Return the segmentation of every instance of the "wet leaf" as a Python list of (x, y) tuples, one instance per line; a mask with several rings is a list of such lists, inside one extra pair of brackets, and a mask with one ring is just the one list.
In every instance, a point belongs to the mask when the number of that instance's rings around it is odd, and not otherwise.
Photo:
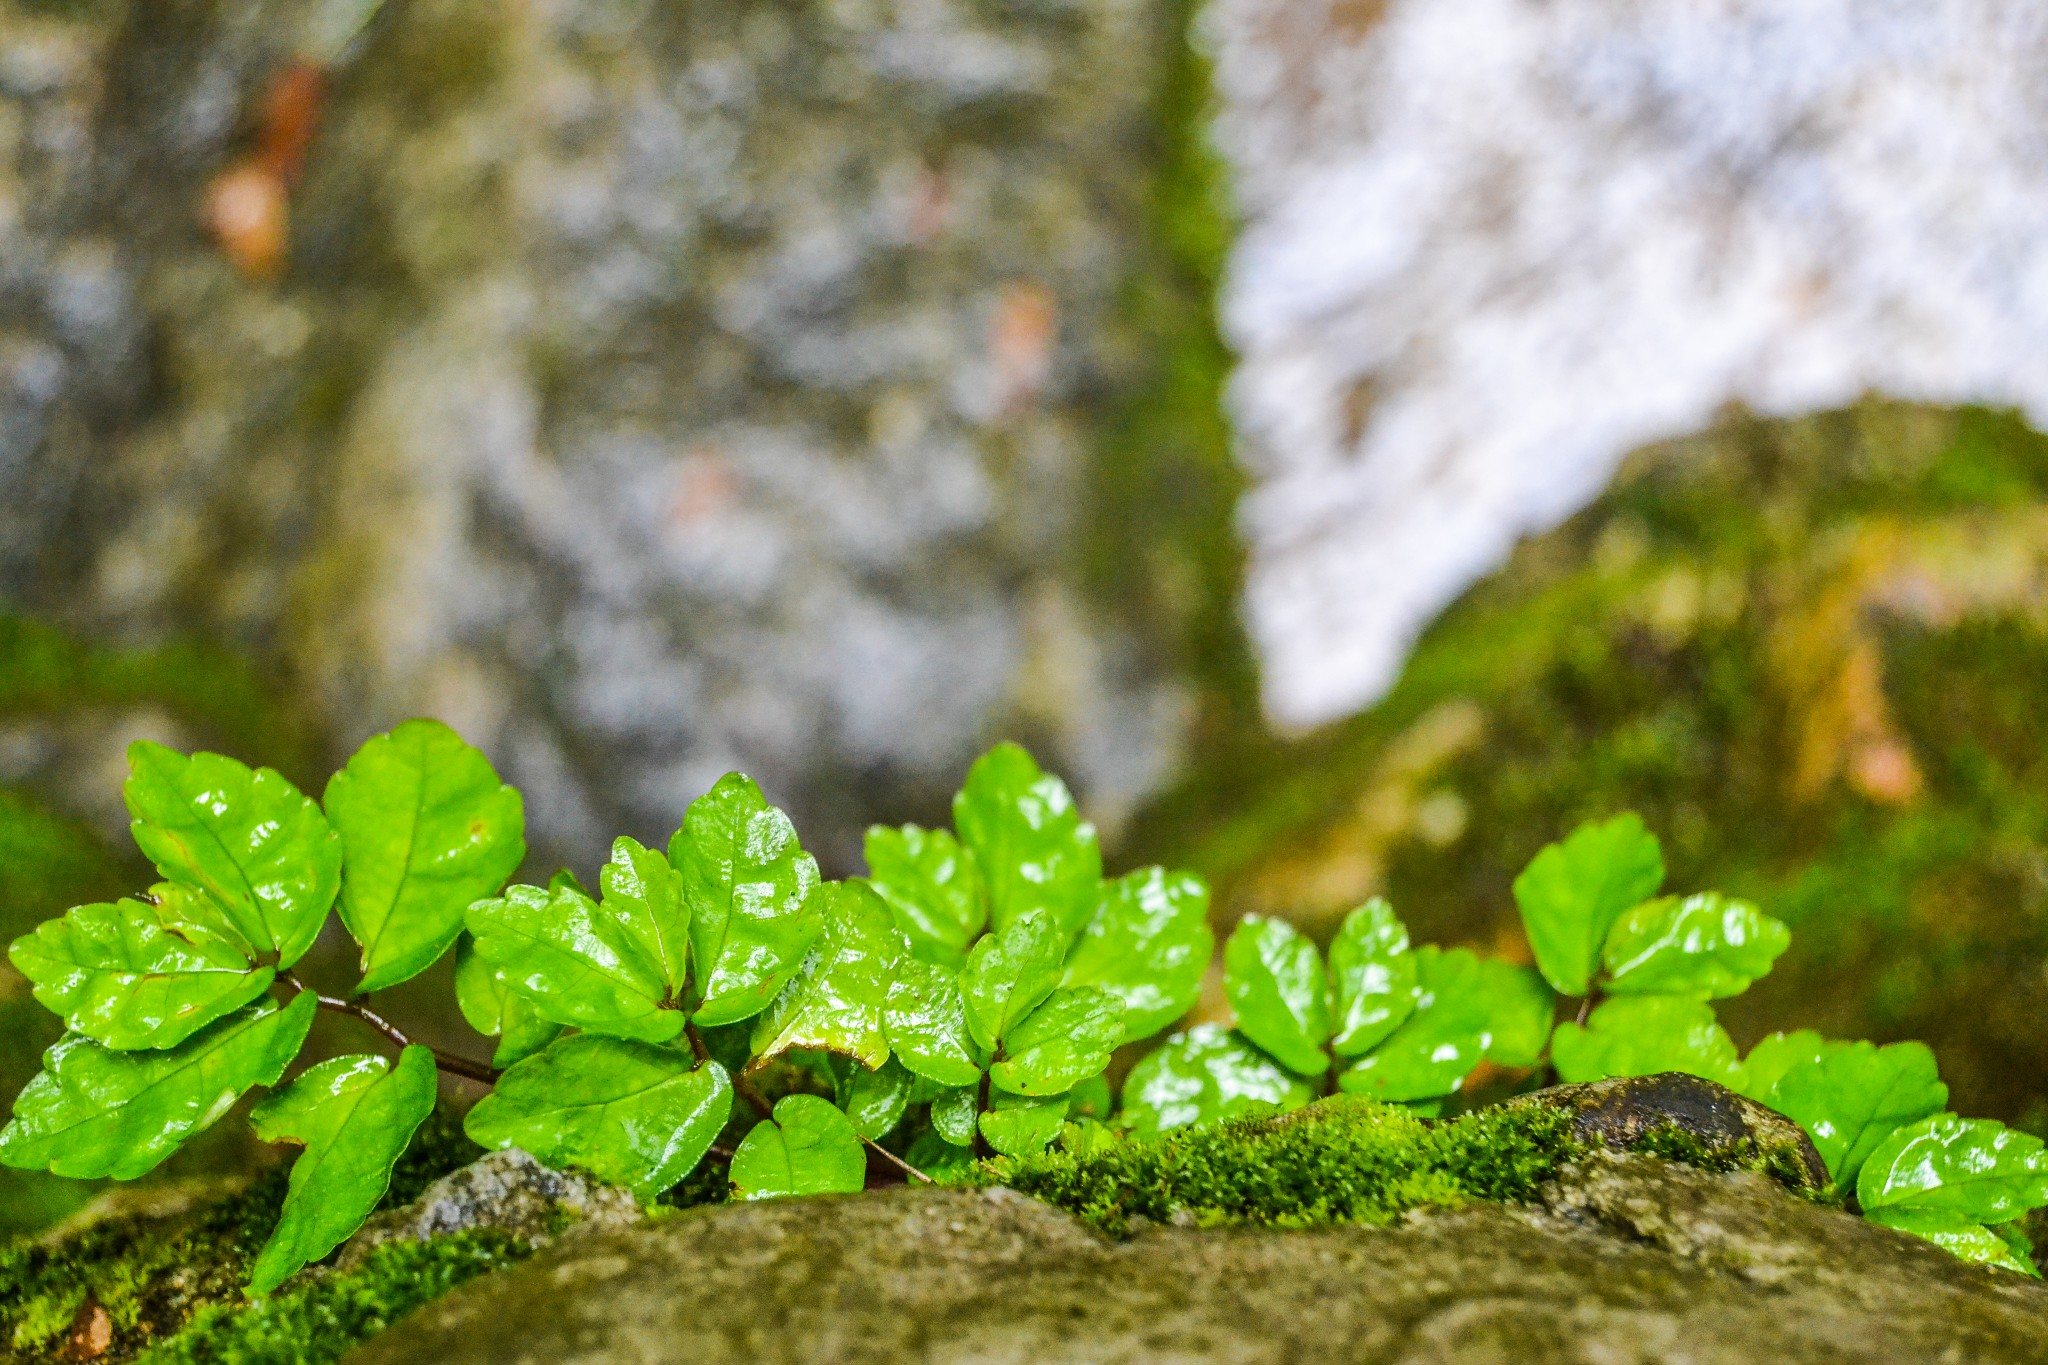
[(886, 903), (918, 959), (956, 970), (965, 963), (968, 948), (987, 923), (986, 891), (975, 861), (950, 832), (906, 825), (896, 828), (877, 826), (868, 829), (864, 843), (870, 883)]
[(464, 1126), (469, 1138), (490, 1149), (520, 1147), (551, 1167), (579, 1166), (604, 1179), (629, 1187), (645, 1202), (692, 1172), (731, 1114), (732, 1087), (725, 1069), (713, 1060), (697, 1064), (687, 1051), (587, 1033), (565, 1037), (506, 1071), (492, 1092), (471, 1109)]
[(1442, 950), (1427, 945), (1414, 953), (1416, 976), (1413, 1013), (1379, 1047), (1358, 1060), (1338, 1077), (1341, 1090), (1385, 1101), (1427, 1100), (1455, 1093), (1493, 1044), (1496, 1002), (1488, 988), (1495, 978), (1476, 956), (1464, 949)]
[(1066, 1097), (1035, 1099), (996, 1091), (991, 1100), (991, 1108), (980, 1115), (979, 1128), (988, 1145), (1002, 1155), (1013, 1157), (1029, 1156), (1041, 1150), (1058, 1136), (1069, 1109)]
[(344, 849), (339, 915), (362, 949), (359, 993), (382, 989), (412, 977), (438, 959), (460, 934), (468, 905), (498, 892), (525, 856), (523, 805), (519, 793), (501, 781), (486, 757), (437, 720), (415, 719), (365, 743), (327, 785), (323, 804)]
[(1057, 990), (1011, 1030), (1005, 1041), (1006, 1058), (991, 1065), (990, 1075), (995, 1084), (1014, 1094), (1043, 1097), (1064, 1094), (1080, 1081), (1100, 1075), (1124, 1036), (1122, 1003), (1115, 995), (1091, 988)]
[(1865, 1213), (1869, 1221), (1933, 1242), (1966, 1261), (1997, 1266), (2039, 1279), (2040, 1274), (2031, 1261), (2000, 1233), (1976, 1221), (1950, 1213), (1912, 1208), (1879, 1208)]
[(1605, 821), (1583, 824), (1562, 841), (1543, 848), (1513, 883), (1513, 891), (1539, 969), (1555, 990), (1570, 996), (1585, 996), (1611, 926), (1627, 911), (1656, 893), (1665, 876), (1660, 846), (1635, 813), (1624, 813)]
[[(68, 1028), (112, 1048), (125, 1050), (173, 1047), (207, 1024), (234, 1012), (264, 993), (275, 975), (269, 968), (253, 969), (238, 943), (209, 930), (168, 918), (159, 907), (136, 899), (80, 906), (13, 942), (8, 958), (32, 985), (36, 1000), (63, 1018)], [(166, 886), (167, 894), (200, 897), (198, 892)]]
[(978, 1097), (976, 1086), (964, 1085), (943, 1092), (931, 1101), (930, 1116), (933, 1128), (952, 1144), (964, 1147), (971, 1146), (976, 1132)]
[(1941, 1113), (1896, 1130), (1874, 1149), (1856, 1180), (1857, 1199), (1866, 1214), (1895, 1209), (1954, 1216), (1984, 1224), (2009, 1222), (2048, 1202), (2048, 1153), (2040, 1139), (1987, 1119), (1965, 1119)]
[(1939, 1079), (1935, 1057), (1927, 1047), (1914, 1041), (1879, 1047), (1867, 1042), (1820, 1044), (1813, 1056), (1792, 1063), (1759, 1100), (1798, 1122), (1806, 1129), (1836, 1184), (1844, 1191), (1854, 1188), (1865, 1161), (1888, 1136), (1901, 1127), (1939, 1113), (1947, 1103), (1948, 1089)]
[(1036, 1007), (1057, 987), (1068, 938), (1050, 912), (1037, 908), (1022, 915), (997, 932), (989, 934), (976, 944), (960, 982), (968, 1027), (975, 1044), (992, 1053), (1015, 1024)]
[(1632, 996), (1608, 1000), (1593, 1011), (1585, 1028), (1570, 1022), (1558, 1026), (1550, 1048), (1560, 1078), (1568, 1083), (1681, 1071), (1742, 1089), (1741, 1067), (1733, 1042), (1718, 1023), (1711, 1006), (1695, 1000), (1663, 996)]
[(12, 1120), (0, 1134), (0, 1164), (78, 1178), (132, 1179), (149, 1172), (190, 1137), (220, 1119), (250, 1087), (274, 1084), (303, 1044), (318, 1002), (311, 993), (300, 993), (282, 1010), (268, 1000), (254, 1003), (166, 1050), (115, 1052), (77, 1034), (67, 1034), (45, 1053), (44, 1068), (15, 1099)]
[(834, 1056), (829, 1059), (834, 1077), (836, 1101), (863, 1137), (878, 1140), (894, 1129), (902, 1118), (907, 1108), (915, 1078), (893, 1058), (873, 1071), (848, 1058)]
[(458, 941), (456, 953), (455, 986), (458, 1007), (472, 1027), (485, 1036), (500, 1038), (492, 1059), (493, 1065), (503, 1069), (541, 1050), (561, 1034), (563, 1026), (543, 1017), (529, 999), (506, 987), (498, 970), (475, 954), (473, 937), (465, 933)]
[(1488, 1009), (1490, 1037), (1486, 1047), (1486, 1058), (1503, 1066), (1531, 1067), (1545, 1054), (1555, 1022), (1556, 998), (1537, 971), (1490, 957), (1478, 959), (1479, 989)]
[(1386, 900), (1376, 897), (1348, 914), (1330, 946), (1330, 971), (1334, 987), (1335, 1033), (1331, 1046), (1338, 1057), (1355, 1057), (1368, 1051), (1396, 1030), (1414, 1009), (1416, 969), (1407, 931)]
[(188, 758), (158, 744), (140, 740), (129, 748), (130, 775), (122, 790), (137, 845), (167, 880), (205, 892), (217, 903), (254, 958), (276, 952), (280, 968), (292, 966), (315, 941), (339, 890), (343, 844), (318, 807), (273, 769), (252, 769), (226, 756), (201, 752)]
[(1175, 1035), (1140, 1061), (1125, 1080), (1122, 1095), (1124, 1116), (1138, 1135), (1149, 1136), (1192, 1125), (1205, 1125), (1261, 1108), (1294, 1109), (1309, 1102), (1313, 1093), (1308, 1085), (1238, 1035), (1210, 1023)]
[(431, 1051), (421, 1046), (405, 1047), (395, 1069), (381, 1056), (362, 1054), (335, 1058), (312, 1068), (251, 1111), (251, 1122), (264, 1142), (294, 1141), (306, 1148), (294, 1163), (279, 1221), (257, 1258), (249, 1286), (255, 1294), (269, 1293), (305, 1265), (320, 1259), (359, 1228), (387, 1191), (393, 1167), (436, 1102), (437, 1072)]
[(882, 898), (864, 882), (827, 882), (811, 896), (823, 927), (802, 967), (758, 1021), (751, 1037), (755, 1056), (771, 1057), (793, 1049), (816, 1049), (855, 1058), (868, 1068), (880, 1067), (890, 1054), (884, 1014), (890, 985), (909, 948)]
[(1705, 1000), (1736, 995), (1766, 974), (1789, 945), (1791, 935), (1785, 925), (1743, 901), (1705, 892), (1685, 897), (1665, 897), (1643, 903), (1621, 915), (1608, 935), (1604, 952), (1610, 994), (1669, 994)]
[(913, 1073), (944, 1085), (967, 1086), (980, 1078), (982, 1053), (968, 1028), (966, 1008), (956, 975), (947, 969), (912, 959), (900, 962), (885, 999), (885, 1026), (893, 1054)]
[(821, 1097), (792, 1094), (775, 1103), (772, 1119), (758, 1124), (742, 1139), (729, 1169), (735, 1197), (744, 1200), (859, 1192), (865, 1185), (866, 1157), (854, 1126), (845, 1113)]
[(1061, 984), (1067, 988), (1092, 987), (1117, 995), (1124, 1007), (1124, 1042), (1147, 1037), (1176, 1021), (1196, 1003), (1215, 944), (1207, 922), (1209, 890), (1199, 876), (1153, 867), (1102, 884), (1095, 910), (1068, 958)]
[(1225, 948), (1225, 991), (1237, 1018), (1238, 1031), (1291, 1070), (1308, 1076), (1322, 1075), (1330, 1065), (1322, 1046), (1330, 1036), (1329, 988), (1316, 946), (1283, 920), (1247, 914), (1233, 933)]
[(638, 936), (630, 932), (621, 912), (631, 914), (633, 907), (593, 902), (574, 890), (513, 886), (500, 898), (473, 903), (466, 918), (478, 955), (511, 991), (526, 998), (540, 1015), (551, 1022), (648, 1042), (670, 1041), (683, 1031), (685, 1020), (681, 1010), (663, 1006), (673, 998), (659, 963), (647, 955)]
[(1781, 1077), (1801, 1062), (1818, 1061), (1831, 1045), (1815, 1030), (1798, 1030), (1790, 1032), (1775, 1032), (1760, 1040), (1744, 1060), (1745, 1096), (1769, 1105), (1771, 1091)]
[(954, 824), (961, 841), (972, 853), (987, 888), (990, 927), (999, 934), (1031, 910), (1047, 910), (1064, 935), (1062, 947), (1080, 932), (1093, 909), (1102, 868), (1099, 842), (1094, 827), (1082, 820), (1063, 781), (1043, 772), (1024, 748), (1003, 742), (976, 761), (954, 803)]
[(804, 961), (821, 925), (807, 901), (821, 882), (815, 861), (802, 850), (794, 827), (782, 811), (768, 804), (757, 785), (743, 774), (730, 773), (690, 805), (684, 824), (671, 841), (669, 859), (682, 877), (690, 915), (689, 934), (698, 1000), (694, 1020), (704, 1028), (749, 1019), (766, 1008)]

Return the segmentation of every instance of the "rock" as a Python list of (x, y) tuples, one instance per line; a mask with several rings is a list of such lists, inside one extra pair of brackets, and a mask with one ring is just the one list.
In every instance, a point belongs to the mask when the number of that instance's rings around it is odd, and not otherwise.
[(1794, 1121), (1715, 1082), (1683, 1073), (1670, 1072), (1646, 1077), (1615, 1078), (1591, 1083), (1553, 1087), (1510, 1102), (1517, 1105), (1536, 1104), (1564, 1110), (1574, 1115), (1572, 1134), (1580, 1143), (1630, 1150), (1661, 1138), (1673, 1144), (1668, 1156), (1702, 1159), (1708, 1164), (1747, 1163), (1770, 1169), (1803, 1188), (1818, 1190), (1830, 1183), (1828, 1168), (1803, 1129)]
[(1482, 1205), (1412, 1217), (1394, 1228), (1295, 1232), (1151, 1227), (1118, 1244), (1015, 1192), (897, 1189), (856, 1196), (718, 1207), (564, 1242), (521, 1267), (461, 1289), (348, 1356), (347, 1365), (577, 1365), (813, 1361), (1249, 1361), (1552, 1362), (1685, 1360), (1690, 1365), (1849, 1360), (2037, 1362), (2048, 1330), (2048, 1289), (2010, 1274), (1966, 1265), (1932, 1246), (1797, 1198), (1756, 1174), (1715, 1175), (1649, 1158), (1602, 1154), (1564, 1173), (1537, 1208)]
[(571, 1223), (587, 1227), (620, 1227), (640, 1221), (644, 1213), (631, 1193), (575, 1171), (556, 1171), (517, 1148), (494, 1152), (434, 1182), (411, 1204), (376, 1216), (347, 1242), (336, 1265), (343, 1273), (353, 1269), (376, 1247), (393, 1240), (421, 1240), (432, 1236), (480, 1228), (496, 1228), (536, 1244), (549, 1243)]

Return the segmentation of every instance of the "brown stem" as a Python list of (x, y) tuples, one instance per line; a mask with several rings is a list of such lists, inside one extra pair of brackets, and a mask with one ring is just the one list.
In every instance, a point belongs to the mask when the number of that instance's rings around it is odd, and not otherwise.
[(710, 1053), (696, 1024), (692, 1021), (685, 1023), (685, 1034), (690, 1045), (696, 1061), (700, 1064), (710, 1059)]
[[(979, 1116), (989, 1110), (991, 1095), (991, 1078), (988, 1072), (984, 1071), (980, 1080), (973, 1135), (972, 1150), (977, 1159), (987, 1159), (993, 1154), (979, 1126)], [(995, 1063), (996, 1058), (992, 1057), (990, 1065)]]
[(928, 1185), (936, 1183), (931, 1177), (864, 1135), (859, 1139), (873, 1151), (895, 1166), (909, 1177)]
[[(402, 1049), (415, 1044), (401, 1030), (363, 1004), (314, 992), (289, 971), (279, 973), (281, 979), (297, 990), (312, 993), (320, 1009), (353, 1017), (367, 1024)], [(485, 1064), (429, 1047), (438, 1069), (488, 1085), (494, 1084), (502, 1072)]]
[(1590, 991), (1587, 997), (1583, 998), (1575, 1019), (1575, 1023), (1580, 1026), (1584, 1025), (1593, 1006), (1593, 1001)]
[(760, 1118), (767, 1120), (772, 1118), (772, 1107), (753, 1085), (751, 1078), (753, 1063), (733, 1077), (735, 1091), (755, 1109)]

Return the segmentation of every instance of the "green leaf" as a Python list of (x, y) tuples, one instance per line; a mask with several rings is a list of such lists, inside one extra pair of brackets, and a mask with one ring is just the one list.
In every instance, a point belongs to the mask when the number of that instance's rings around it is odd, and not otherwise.
[[(267, 990), (275, 974), (269, 968), (253, 969), (238, 944), (214, 932), (167, 917), (159, 906), (126, 898), (117, 904), (82, 905), (13, 942), (8, 958), (32, 985), (36, 1000), (61, 1017), (72, 1030), (117, 1050), (174, 1047), (200, 1028), (248, 1004)], [(169, 894), (198, 897), (198, 892), (166, 885)]]
[(393, 1166), (436, 1103), (437, 1075), (432, 1052), (423, 1046), (407, 1046), (394, 1070), (384, 1057), (364, 1054), (334, 1058), (309, 1070), (254, 1108), (250, 1119), (261, 1141), (296, 1141), (306, 1148), (294, 1164), (279, 1221), (257, 1258), (250, 1284), (252, 1293), (267, 1294), (307, 1264), (320, 1259), (354, 1232), (375, 1208), (389, 1186)]
[(610, 860), (600, 871), (604, 910), (615, 918), (646, 962), (653, 965), (670, 996), (679, 998), (688, 979), (689, 908), (685, 898), (683, 879), (661, 852), (645, 848), (629, 837), (615, 839)]
[(138, 740), (128, 751), (131, 772), (123, 791), (137, 845), (167, 880), (208, 893), (219, 905), (254, 957), (277, 952), (281, 969), (292, 966), (315, 941), (339, 889), (343, 846), (317, 805), (273, 769), (252, 769), (226, 756), (201, 752), (188, 758), (158, 744)]
[(1331, 1045), (1338, 1057), (1355, 1057), (1369, 1051), (1398, 1028), (1415, 1006), (1416, 967), (1407, 930), (1386, 900), (1376, 897), (1348, 914), (1331, 945), (1329, 958), (1335, 998), (1335, 1034)]
[(1857, 1199), (1866, 1213), (1888, 1209), (1910, 1209), (1918, 1212), (1946, 1214), (1986, 1224), (2011, 1221), (2048, 1202), (2048, 1154), (2042, 1140), (1989, 1119), (1965, 1119), (1941, 1113), (1896, 1130), (1873, 1151), (1856, 1180)]
[(878, 825), (866, 831), (865, 852), (871, 885), (886, 902), (918, 959), (957, 970), (966, 960), (968, 946), (981, 933), (987, 922), (986, 892), (976, 863), (950, 832), (905, 825), (897, 829)]
[(1423, 947), (1414, 953), (1416, 976), (1414, 1013), (1372, 1052), (1357, 1061), (1338, 1078), (1341, 1090), (1385, 1101), (1428, 1100), (1458, 1092), (1466, 1076), (1484, 1059), (1494, 1040), (1495, 1002), (1488, 988), (1496, 983), (1492, 972), (1469, 950)]
[(1552, 1057), (1562, 1081), (1573, 1082), (1683, 1071), (1740, 1090), (1744, 1081), (1734, 1044), (1718, 1023), (1710, 1005), (1692, 999), (1662, 996), (1631, 996), (1608, 1000), (1593, 1011), (1585, 1027), (1568, 1022), (1559, 1026), (1551, 1042)]
[(1114, 1108), (1114, 1094), (1106, 1077), (1099, 1073), (1079, 1081), (1069, 1093), (1070, 1114), (1078, 1118), (1108, 1120)]
[(523, 805), (518, 791), (502, 783), (486, 757), (437, 720), (414, 719), (368, 741), (328, 783), (323, 804), (345, 850), (339, 915), (361, 948), (361, 993), (382, 989), (412, 977), (438, 959), (460, 934), (468, 905), (498, 892), (525, 856)]
[(698, 999), (694, 1020), (705, 1028), (750, 1018), (767, 1007), (805, 959), (820, 928), (818, 916), (807, 902), (821, 881), (815, 861), (802, 849), (788, 816), (767, 803), (754, 781), (731, 772), (690, 805), (684, 824), (672, 839), (668, 856), (683, 880), (690, 913), (689, 933)]
[(1966, 1261), (1997, 1266), (2039, 1279), (2041, 1275), (2029, 1259), (1998, 1232), (1976, 1221), (1950, 1213), (1912, 1208), (1880, 1208), (1865, 1213), (1869, 1221), (1933, 1242)]
[(1521, 1067), (1534, 1066), (1546, 1050), (1555, 1024), (1556, 998), (1537, 971), (1492, 958), (1478, 959), (1481, 995), (1488, 1005), (1490, 1038), (1486, 1046), (1486, 1059), (1504, 1066)]
[(1557, 992), (1584, 997), (1611, 927), (1623, 913), (1654, 894), (1663, 881), (1664, 870), (1659, 843), (1632, 811), (1601, 822), (1582, 824), (1564, 840), (1543, 848), (1514, 882), (1513, 890), (1539, 970)]
[(1238, 1031), (1293, 1071), (1308, 1076), (1322, 1075), (1331, 1065), (1322, 1047), (1330, 1036), (1329, 988), (1316, 946), (1285, 921), (1247, 914), (1233, 933), (1225, 948), (1225, 994), (1236, 1014)]
[(587, 1033), (564, 1038), (504, 1072), (493, 1091), (471, 1109), (464, 1126), (469, 1138), (490, 1149), (520, 1147), (551, 1167), (579, 1166), (602, 1178), (628, 1187), (645, 1202), (690, 1174), (725, 1124), (731, 1109), (732, 1087), (726, 1070), (713, 1060), (695, 1064), (688, 1052)]
[(1006, 1058), (989, 1068), (992, 1082), (1013, 1094), (1042, 1097), (1064, 1094), (1081, 1081), (1101, 1074), (1124, 1036), (1122, 1003), (1115, 995), (1091, 988), (1056, 991), (1012, 1029), (1005, 1041)]
[(455, 974), (456, 1000), (466, 1020), (481, 1034), (500, 1038), (492, 1060), (493, 1065), (503, 1069), (540, 1051), (561, 1034), (563, 1026), (544, 1018), (529, 999), (507, 988), (498, 969), (476, 955), (473, 936), (465, 933), (457, 943)]
[(548, 878), (547, 887), (550, 891), (566, 888), (577, 892), (591, 899), (595, 899), (571, 868), (565, 866), (558, 869)]
[(963, 1147), (971, 1146), (976, 1131), (978, 1100), (976, 1086), (964, 1085), (943, 1092), (931, 1101), (929, 1113), (933, 1128), (952, 1144)]
[(815, 1049), (850, 1056), (872, 1070), (890, 1057), (884, 1010), (895, 970), (909, 950), (884, 901), (864, 882), (827, 882), (812, 894), (824, 928), (802, 967), (755, 1026), (751, 1049), (760, 1058), (772, 1057), (793, 1049)]
[(976, 761), (954, 803), (954, 823), (961, 841), (970, 849), (987, 887), (990, 927), (999, 934), (1031, 910), (1048, 910), (1068, 942), (1080, 931), (1093, 910), (1101, 871), (1100, 845), (1094, 827), (1082, 820), (1063, 781), (1043, 773), (1028, 752), (1013, 743), (1002, 743)]
[(1774, 1032), (1759, 1041), (1744, 1060), (1745, 1096), (1769, 1105), (1771, 1093), (1780, 1078), (1801, 1062), (1818, 1062), (1831, 1046), (1817, 1031), (1803, 1030)]
[(1103, 884), (1091, 919), (1068, 958), (1061, 984), (1067, 988), (1093, 987), (1117, 996), (1124, 1006), (1124, 1038), (1126, 1042), (1150, 1036), (1183, 1016), (1196, 1002), (1215, 944), (1207, 922), (1209, 890), (1200, 877), (1154, 867), (1137, 871)]
[(984, 1051), (993, 1052), (1015, 1024), (1042, 1002), (1057, 987), (1068, 939), (1049, 910), (1031, 910), (976, 943), (960, 982), (970, 1036)]
[(968, 1026), (966, 1007), (955, 972), (909, 958), (899, 964), (885, 999), (885, 1026), (893, 1054), (913, 1073), (944, 1085), (963, 1086), (976, 1082), (982, 1073), (981, 1057)]
[(744, 1200), (859, 1192), (865, 1185), (866, 1159), (856, 1129), (845, 1113), (824, 1099), (809, 1095), (789, 1095), (776, 1103), (772, 1119), (755, 1125), (740, 1143), (729, 1169), (735, 1197)]
[(893, 1058), (874, 1071), (848, 1058), (833, 1055), (829, 1059), (834, 1078), (836, 1101), (863, 1137), (878, 1140), (894, 1129), (907, 1109), (915, 1078)]
[(990, 1147), (1002, 1155), (1019, 1158), (1035, 1154), (1058, 1136), (1068, 1110), (1068, 1100), (1063, 1096), (1045, 1099), (1037, 1099), (999, 1092), (992, 1096), (992, 1107), (980, 1115), (979, 1126)]
[(301, 992), (284, 1009), (262, 1000), (201, 1030), (173, 1049), (139, 1052), (114, 1052), (78, 1034), (67, 1034), (45, 1053), (44, 1068), (15, 1099), (12, 1122), (0, 1133), (0, 1164), (78, 1178), (134, 1179), (150, 1171), (192, 1135), (216, 1122), (252, 1086), (274, 1084), (303, 1044), (318, 1002), (312, 992)]
[(595, 903), (573, 890), (513, 886), (502, 897), (472, 904), (466, 917), (478, 957), (495, 970), (508, 989), (528, 999), (543, 1018), (558, 1024), (649, 1042), (666, 1042), (682, 1032), (686, 1020), (680, 1009), (663, 1007), (674, 1000), (659, 964), (647, 955), (621, 918), (618, 905)]
[(1294, 1109), (1313, 1098), (1310, 1087), (1236, 1034), (1211, 1023), (1174, 1035), (1138, 1063), (1125, 1080), (1122, 1095), (1124, 1116), (1138, 1135), (1147, 1137), (1191, 1125), (1205, 1125), (1261, 1108)]
[(1815, 1055), (1791, 1064), (1759, 1100), (1798, 1122), (1808, 1133), (1839, 1189), (1853, 1190), (1865, 1161), (1889, 1135), (1901, 1127), (1939, 1113), (1947, 1103), (1948, 1089), (1939, 1079), (1935, 1057), (1922, 1043), (1907, 1042), (1878, 1047), (1868, 1042), (1820, 1044)]
[(1610, 994), (1669, 994), (1705, 1000), (1736, 995), (1766, 974), (1791, 942), (1787, 926), (1745, 902), (1709, 891), (1685, 897), (1665, 897), (1640, 904), (1619, 917), (1607, 937), (1604, 953)]
[(954, 1184), (969, 1179), (975, 1171), (975, 1158), (968, 1147), (952, 1143), (933, 1130), (922, 1134), (912, 1143), (906, 1156), (907, 1161), (942, 1185)]

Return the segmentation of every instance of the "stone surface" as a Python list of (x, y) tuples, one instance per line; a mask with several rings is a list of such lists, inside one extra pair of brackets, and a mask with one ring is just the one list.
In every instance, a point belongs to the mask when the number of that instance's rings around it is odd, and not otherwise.
[[(937, 814), (969, 758), (1001, 730), (1034, 739), (1109, 821), (1158, 781), (1175, 753), (1181, 698), (1084, 599), (1075, 562), (1076, 512), (1101, 401), (1144, 355), (1117, 320), (1144, 209), (1153, 91), (1173, 25), (1160, 0), (649, 5), (642, 0), (356, 0), (81, 4), (0, 0), (0, 599), (96, 639), (139, 642), (190, 629), (257, 652), (344, 746), (415, 712), (453, 722), (522, 787), (540, 851), (592, 861), (618, 832), (665, 839), (686, 803), (729, 767), (750, 770), (839, 865), (874, 815)], [(276, 74), (308, 55), (328, 69), (304, 163), (283, 177), (288, 241), (271, 277), (235, 265), (205, 230), (222, 177), (268, 166), (288, 121), (265, 114)], [(162, 714), (0, 731), (0, 781), (99, 790), (117, 738), (166, 733)], [(126, 821), (109, 794), (93, 800), (112, 834)]]
[(1347, 0), (1221, 0), (1212, 8), (1225, 148), (1246, 220), (1226, 287), (1225, 326), (1242, 359), (1233, 403), (1253, 484), (1242, 511), (1252, 550), (1247, 602), (1270, 712), (1289, 724), (1313, 725), (1361, 708), (1391, 683), (1416, 632), (1528, 532), (1547, 528), (1597, 495), (1630, 449), (1702, 430), (1730, 402), (1786, 416), (1840, 406), (1870, 390), (1929, 401), (2014, 403), (2048, 424), (2048, 378), (2032, 359), (2048, 348), (2048, 175), (2038, 135), (2048, 104), (2048, 12), (2032, 0)]
[(1793, 1197), (1759, 1176), (1715, 1176), (1642, 1158), (1600, 1157), (1567, 1172), (1537, 1208), (1485, 1206), (1415, 1217), (1397, 1228), (1295, 1233), (1155, 1228), (1115, 1245), (1061, 1213), (1010, 1192), (896, 1191), (705, 1210), (560, 1244), (524, 1266), (458, 1291), (350, 1355), (349, 1365), (838, 1361), (1123, 1361), (1648, 1362), (1751, 1365), (1759, 1361), (2036, 1362), (2048, 1333), (2048, 1289), (2013, 1275), (1968, 1266), (1931, 1246)]
[(1829, 1184), (1828, 1167), (1798, 1123), (1717, 1083), (1683, 1073), (1671, 1072), (1644, 1077), (1626, 1077), (1549, 1088), (1515, 1100), (1511, 1104), (1536, 1104), (1561, 1109), (1573, 1115), (1572, 1135), (1582, 1143), (1623, 1150), (1661, 1132), (1680, 1132), (1699, 1144), (1705, 1153), (1761, 1159), (1783, 1152), (1785, 1169), (1803, 1173), (1806, 1187), (1817, 1190)]
[(572, 1224), (592, 1228), (619, 1227), (638, 1222), (644, 1214), (630, 1192), (574, 1171), (556, 1171), (517, 1148), (493, 1152), (431, 1184), (414, 1202), (374, 1217), (344, 1245), (336, 1266), (345, 1272), (354, 1268), (375, 1248), (393, 1240), (413, 1240), (481, 1228), (498, 1229), (535, 1244), (546, 1244)]

